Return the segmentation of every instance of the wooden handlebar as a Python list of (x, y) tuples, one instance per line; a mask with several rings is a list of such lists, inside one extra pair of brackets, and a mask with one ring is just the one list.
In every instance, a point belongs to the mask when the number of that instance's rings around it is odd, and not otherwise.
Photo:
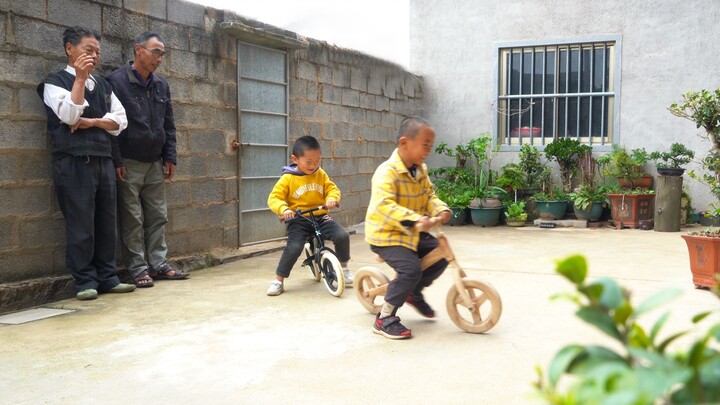
[[(429, 217), (429, 221), (430, 220), (432, 226), (439, 226), (440, 222), (439, 218), (435, 217)], [(422, 231), (422, 225), (418, 222), (416, 222), (416, 223), (414, 226), (415, 229), (419, 231)]]

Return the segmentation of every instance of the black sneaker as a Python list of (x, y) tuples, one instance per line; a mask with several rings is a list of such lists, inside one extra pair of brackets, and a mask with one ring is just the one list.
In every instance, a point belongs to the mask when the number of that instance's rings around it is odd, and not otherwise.
[(415, 295), (411, 294), (406, 298), (406, 302), (413, 307), (423, 316), (427, 318), (435, 318), (435, 312), (424, 299), (421, 295)]
[(400, 318), (396, 316), (391, 316), (384, 318), (380, 318), (380, 314), (377, 314), (372, 329), (374, 333), (385, 336), (386, 338), (393, 339), (406, 339), (412, 337), (412, 332), (400, 323)]

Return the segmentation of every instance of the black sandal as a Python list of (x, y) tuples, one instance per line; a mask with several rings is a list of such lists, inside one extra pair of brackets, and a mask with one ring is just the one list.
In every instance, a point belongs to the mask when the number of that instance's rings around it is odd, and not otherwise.
[[(166, 262), (158, 268), (156, 273), (151, 274), (152, 277), (157, 280), (182, 280), (188, 278), (189, 274), (178, 269), (174, 266)], [(174, 273), (171, 275), (168, 273)]]
[(149, 288), (154, 286), (154, 282), (153, 278), (150, 277), (147, 271), (145, 271), (141, 273), (141, 274), (134, 278), (133, 282), (137, 288)]

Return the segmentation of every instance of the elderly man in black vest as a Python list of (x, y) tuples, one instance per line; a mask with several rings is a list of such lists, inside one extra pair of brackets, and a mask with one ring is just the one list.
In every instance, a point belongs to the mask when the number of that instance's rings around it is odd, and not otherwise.
[(67, 239), (66, 256), (66, 266), (74, 279), (78, 300), (90, 300), (97, 298), (99, 293), (124, 293), (134, 291), (135, 285), (120, 283), (116, 273), (116, 195), (115, 172), (112, 160), (112, 140), (127, 126), (126, 114), (122, 105), (113, 93), (108, 81), (93, 73), (98, 65), (100, 57), (100, 35), (92, 29), (76, 26), (64, 30), (63, 43), (68, 59), (67, 68), (47, 76), (36, 90), (44, 102), (48, 119), (47, 127), (52, 139), (53, 149), (52, 173), (57, 200), (65, 218)]

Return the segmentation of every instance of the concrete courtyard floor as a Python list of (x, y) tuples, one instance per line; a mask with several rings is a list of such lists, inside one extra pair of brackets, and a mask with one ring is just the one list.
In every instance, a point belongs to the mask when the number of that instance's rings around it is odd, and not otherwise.
[[(128, 294), (104, 295), (94, 301), (65, 300), (43, 307), (73, 309), (73, 313), (19, 325), (0, 325), (0, 402), (6, 404), (236, 404), (373, 403), (458, 404), (469, 403), (492, 404), (541, 403), (532, 396), (536, 364), (546, 369), (551, 358), (565, 343), (610, 343), (609, 339), (573, 316), (575, 307), (567, 301), (549, 301), (551, 294), (571, 291), (571, 285), (554, 273), (554, 260), (579, 252), (588, 257), (591, 277), (608, 276), (618, 279), (639, 300), (667, 287), (680, 287), (685, 293), (663, 309), (650, 313), (643, 323), (648, 324), (668, 309), (673, 312), (664, 334), (690, 327), (690, 317), (700, 311), (718, 308), (718, 299), (707, 290), (696, 290), (692, 284), (685, 243), (677, 233), (604, 229), (479, 228), (467, 226), (444, 228), (459, 261), (471, 278), (491, 282), (503, 298), (503, 313), (498, 325), (486, 334), (465, 334), (449, 320), (444, 302), (453, 277), (445, 273), (425, 294), (438, 313), (436, 320), (426, 320), (410, 308), (403, 307), (399, 314), (415, 336), (407, 341), (392, 341), (371, 333), (372, 316), (361, 307), (352, 289), (336, 299), (310, 277), (309, 271), (296, 265), (283, 295), (274, 298), (264, 295), (280, 254), (276, 252), (194, 272), (188, 281), (158, 281), (155, 287)], [(351, 236), (352, 268), (376, 264), (361, 234)]]

